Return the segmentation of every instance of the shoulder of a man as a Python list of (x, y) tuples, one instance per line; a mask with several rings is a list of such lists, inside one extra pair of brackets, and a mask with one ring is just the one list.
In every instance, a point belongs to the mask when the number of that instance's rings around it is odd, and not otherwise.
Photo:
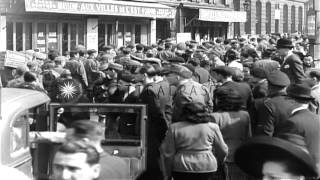
[(124, 160), (119, 157), (112, 156), (108, 154), (105, 154), (100, 157), (101, 172), (99, 180), (100, 179), (129, 179), (130, 175), (130, 165), (124, 161)]

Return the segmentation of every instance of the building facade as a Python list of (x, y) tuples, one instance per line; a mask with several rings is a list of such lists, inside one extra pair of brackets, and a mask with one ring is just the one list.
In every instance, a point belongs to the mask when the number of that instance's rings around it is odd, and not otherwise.
[(305, 7), (307, 0), (233, 0), (233, 6), (235, 10), (245, 10), (244, 2), (248, 2), (250, 6), (246, 9), (247, 13), (247, 22), (243, 23), (236, 23), (234, 28), (235, 28), (234, 35), (253, 34), (261, 34), (280, 33), (284, 33), (305, 32), (306, 12), (306, 7)]
[(111, 0), (23, 0), (19, 1), (5, 0), (10, 3), (6, 9), (1, 11), (1, 23), (0, 38), (4, 40), (5, 44), (0, 46), (2, 50), (24, 51), (30, 49), (38, 49), (42, 52), (47, 52), (51, 49), (57, 49), (62, 53), (65, 51), (69, 51), (79, 45), (84, 45), (86, 48), (100, 50), (104, 44), (113, 45), (119, 47), (128, 44), (140, 43), (149, 44), (156, 43), (157, 33), (157, 27), (162, 28), (169, 24), (175, 17), (176, 9), (156, 2), (115, 1)]

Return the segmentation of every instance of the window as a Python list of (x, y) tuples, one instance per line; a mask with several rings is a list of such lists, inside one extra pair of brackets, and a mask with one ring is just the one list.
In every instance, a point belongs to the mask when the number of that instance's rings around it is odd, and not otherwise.
[(81, 45), (85, 45), (84, 36), (84, 25), (82, 24), (78, 24), (78, 44)]
[(107, 44), (109, 45), (113, 44), (113, 29), (112, 24), (107, 24)]
[(26, 23), (25, 32), (25, 50), (33, 49), (32, 48), (32, 23)]
[(135, 27), (135, 43), (141, 43), (141, 25), (140, 24), (136, 24)]
[(70, 47), (71, 49), (75, 49), (77, 45), (77, 38), (76, 40), (77, 34), (77, 25), (75, 24), (70, 24)]
[(271, 4), (272, 3), (268, 2), (266, 4), (266, 33), (269, 34), (271, 33)]
[(64, 52), (69, 51), (68, 42), (69, 42), (68, 39), (68, 33), (69, 35), (68, 30), (68, 25), (67, 23), (63, 23), (62, 28), (62, 52)]
[(28, 145), (29, 147), (28, 140), (28, 135), (27, 135), (29, 127), (28, 115), (27, 112), (24, 112), (16, 118), (12, 123), (10, 126), (10, 155), (14, 157), (15, 156), (19, 156), (17, 155), (22, 154), (26, 151), (28, 151)]
[(58, 39), (57, 24), (55, 23), (50, 23), (49, 25), (48, 40), (48, 49), (57, 50), (58, 50)]
[(7, 46), (7, 50), (13, 50), (13, 22), (7, 22), (6, 25), (6, 30)]
[(295, 24), (296, 26), (295, 21), (296, 21), (295, 16), (295, 6), (292, 6), (291, 9), (291, 33), (294, 33), (296, 30)]
[(19, 22), (17, 23), (16, 24), (16, 51), (22, 51), (23, 49), (23, 23)]
[(301, 5), (298, 10), (298, 31), (301, 32), (302, 32), (303, 17), (303, 13), (302, 10), (303, 12)]
[(41, 52), (46, 52), (46, 24), (44, 23), (38, 23), (37, 28), (37, 41), (36, 46), (40, 51)]
[(285, 5), (283, 7), (283, 31), (284, 33), (288, 33), (288, 7), (289, 6)]
[(256, 4), (256, 34), (261, 34), (261, 17), (262, 19), (261, 13), (262, 9), (262, 5), (260, 1), (257, 1)]
[(117, 33), (118, 47), (125, 45), (124, 44), (124, 24), (119, 24), (118, 27), (118, 33), (117, 31), (118, 35)]
[(105, 24), (98, 24), (98, 47), (99, 51), (102, 51), (102, 49), (105, 44)]

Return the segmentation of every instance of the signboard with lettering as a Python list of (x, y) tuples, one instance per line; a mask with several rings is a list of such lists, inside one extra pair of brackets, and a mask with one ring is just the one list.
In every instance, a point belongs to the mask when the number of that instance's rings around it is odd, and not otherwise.
[(163, 5), (156, 3), (147, 3), (124, 1), (115, 1), (93, 2), (70, 1), (52, 0), (25, 0), (25, 7), (27, 12), (46, 12), (59, 13), (78, 14), (101, 15), (127, 16), (139, 17), (158, 18), (171, 19), (175, 18), (176, 9)]
[(246, 22), (247, 19), (245, 11), (225, 11), (221, 10), (203, 9), (199, 9), (199, 20), (204, 21), (224, 22)]
[(7, 51), (2, 52), (0, 56), (0, 67), (3, 68), (3, 66), (17, 68), (19, 66), (25, 66), (27, 62), (32, 60), (32, 56), (26, 54), (22, 52), (19, 52), (7, 50)]

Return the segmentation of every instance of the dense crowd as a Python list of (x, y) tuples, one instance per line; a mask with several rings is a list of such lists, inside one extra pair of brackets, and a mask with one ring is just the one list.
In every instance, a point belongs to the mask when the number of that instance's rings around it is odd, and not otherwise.
[[(199, 43), (193, 40), (176, 44), (172, 39), (162, 40), (150, 46), (139, 44), (116, 48), (111, 45), (103, 46), (100, 52), (93, 50), (87, 50), (82, 46), (78, 46), (74, 49), (61, 55), (55, 50), (49, 50), (47, 57), (31, 50), (27, 51), (35, 58), (24, 66), (12, 69), (13, 77), (2, 78), (2, 84), (6, 87), (34, 89), (48, 94), (52, 102), (67, 103), (87, 102), (92, 103), (116, 103), (147, 104), (147, 170), (138, 178), (143, 179), (229, 179), (252, 179), (256, 178), (271, 179), (316, 179), (320, 171), (320, 123), (319, 110), (320, 90), (320, 69), (314, 68), (314, 62), (308, 52), (308, 39), (298, 34), (290, 36), (273, 35), (267, 36), (232, 39), (233, 40), (218, 38), (214, 41)], [(72, 128), (78, 119), (73, 117), (59, 120), (66, 128)], [(65, 144), (62, 148), (62, 152), (83, 145), (73, 144)], [(123, 126), (122, 133), (130, 134), (132, 129)], [(100, 115), (99, 122), (105, 122), (107, 117)], [(100, 178), (106, 179), (107, 175)], [(86, 126), (92, 126), (82, 122)]]

